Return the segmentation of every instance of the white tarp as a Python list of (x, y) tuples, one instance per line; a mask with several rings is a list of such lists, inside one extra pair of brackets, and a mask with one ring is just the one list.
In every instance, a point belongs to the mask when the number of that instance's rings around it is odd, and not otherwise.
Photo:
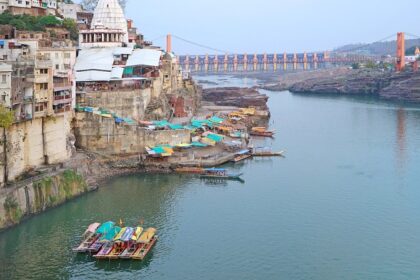
[(138, 65), (147, 66), (151, 66), (155, 67), (159, 66), (160, 62), (160, 58), (162, 54), (163, 53), (159, 50), (149, 49), (137, 49), (133, 51), (133, 52), (129, 57), (126, 66), (140, 66)]
[(117, 56), (122, 55), (131, 55), (133, 51), (133, 48), (127, 47), (116, 47), (118, 48), (114, 48), (113, 55)]
[(124, 68), (122, 67), (114, 67), (112, 70), (111, 75), (111, 79), (122, 79), (123, 74), (124, 70)]
[(82, 49), (79, 53), (76, 63), (75, 67), (75, 71), (94, 70), (100, 70), (107, 71), (111, 72), (114, 61), (114, 57), (113, 54), (114, 48), (94, 48), (90, 49)]
[(102, 71), (91, 70), (87, 71), (76, 72), (76, 81), (79, 82), (83, 82), (102, 81), (109, 81), (111, 78), (111, 72), (106, 71)]

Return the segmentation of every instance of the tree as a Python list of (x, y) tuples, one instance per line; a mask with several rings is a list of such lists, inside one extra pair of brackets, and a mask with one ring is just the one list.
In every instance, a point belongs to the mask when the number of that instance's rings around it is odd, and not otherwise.
[(78, 40), (78, 33), (79, 35), (77, 24), (73, 19), (64, 19), (62, 25), (63, 23), (63, 27), (67, 29), (70, 33), (70, 36), (72, 40)]
[(9, 24), (13, 26), (18, 30), (24, 30), (26, 29), (26, 25), (24, 21), (20, 19), (15, 18), (11, 20)]
[[(81, 3), (85, 10), (93, 11), (95, 8), (99, 0), (82, 0)], [(125, 10), (126, 5), (127, 1), (128, 0), (118, 0), (123, 10)]]
[(0, 103), (0, 127), (3, 128), (7, 129), (13, 124), (14, 120), (14, 112), (9, 110), (2, 105)]

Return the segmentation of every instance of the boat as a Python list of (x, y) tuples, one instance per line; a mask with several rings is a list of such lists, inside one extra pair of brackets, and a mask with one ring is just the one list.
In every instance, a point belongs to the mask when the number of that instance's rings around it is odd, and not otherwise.
[(99, 259), (107, 259), (109, 254), (113, 250), (114, 244), (114, 243), (109, 241), (103, 244), (103, 245), (97, 254), (93, 256), (94, 258)]
[(204, 169), (203, 168), (195, 167), (178, 167), (180, 168), (176, 168), (175, 171), (177, 173), (196, 174), (200, 174), (204, 173)]
[(204, 178), (210, 178), (223, 179), (238, 180), (243, 175), (242, 173), (238, 174), (229, 174), (226, 169), (211, 168), (209, 169), (204, 169), (205, 172), (199, 177)]
[(143, 232), (144, 229), (141, 227), (136, 227), (133, 235), (131, 238), (127, 247), (119, 256), (119, 258), (124, 259), (130, 259), (137, 250), (139, 248), (139, 244), (137, 242)]
[(104, 236), (101, 237), (94, 243), (89, 248), (89, 252), (93, 254), (95, 254), (99, 252), (104, 245), (108, 243), (113, 241), (114, 237), (121, 231), (121, 227), (117, 226), (113, 226)]
[(234, 159), (231, 160), (231, 162), (236, 163), (252, 157), (251, 153), (250, 155), (250, 150), (247, 150), (247, 149), (236, 153)]
[(109, 222), (104, 223), (96, 230), (95, 234), (99, 235), (98, 236), (98, 237), (88, 248), (85, 252), (96, 253), (98, 252), (103, 245), (103, 242), (100, 242), (101, 238), (103, 239), (106, 235), (115, 225), (115, 223), (111, 221), (107, 221)]
[(253, 127), (251, 130), (250, 135), (254, 136), (269, 137), (273, 137), (275, 133), (275, 131), (273, 130), (268, 130), (264, 127)]
[(252, 156), (257, 157), (271, 157), (275, 156), (279, 157), (283, 157), (285, 152), (283, 151), (277, 152), (273, 152), (270, 148), (264, 147), (260, 148), (257, 148), (253, 149), (252, 154)]
[(82, 236), (82, 240), (83, 240), (81, 243), (78, 247), (73, 249), (74, 252), (81, 253), (87, 252), (89, 248), (100, 236), (101, 235), (97, 233), (97, 229), (102, 225), (99, 223), (92, 223), (86, 230)]
[(156, 234), (157, 230), (154, 228), (148, 228), (140, 237), (137, 241), (138, 247), (134, 254), (130, 257), (134, 260), (143, 260), (147, 255), (150, 251), (157, 241), (157, 237)]
[(114, 246), (112, 250), (108, 255), (107, 257), (110, 259), (118, 259), (119, 257), (125, 250), (128, 246), (131, 239), (134, 233), (135, 229), (130, 227), (127, 227), (122, 229), (120, 233), (114, 238)]

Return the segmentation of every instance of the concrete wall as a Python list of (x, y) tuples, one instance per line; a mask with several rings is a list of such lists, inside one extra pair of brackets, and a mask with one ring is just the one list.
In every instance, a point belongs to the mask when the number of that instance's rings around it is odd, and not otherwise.
[(89, 189), (83, 177), (71, 170), (65, 170), (37, 180), (23, 183), (12, 189), (6, 189), (0, 190), (0, 230), (20, 223), (24, 218), (34, 214), (40, 213), (48, 209), (59, 205), (67, 201), (88, 191)]
[(103, 155), (121, 155), (144, 154), (146, 146), (152, 147), (161, 144), (166, 144), (175, 145), (183, 143), (190, 143), (191, 139), (191, 134), (189, 130), (179, 130), (149, 131), (141, 127), (120, 125), (115, 124), (114, 119), (103, 118), (99, 116), (88, 113), (76, 113), (76, 119), (75, 130), (77, 146), (90, 151), (97, 152)]
[[(72, 151), (68, 144), (68, 139), (71, 135), (71, 130), (70, 125), (72, 117), (72, 113), (66, 113), (52, 118), (40, 118), (15, 124), (7, 130), (6, 136), (7, 142), (7, 166), (8, 182), (13, 181), (19, 178), (24, 173), (32, 169), (38, 168), (44, 164), (55, 164), (63, 162), (70, 158)], [(0, 132), (1, 143), (0, 152), (0, 186), (4, 185), (4, 169), (5, 163), (4, 148), (3, 144), (4, 140), (4, 135), (2, 129)]]
[(122, 91), (124, 90), (115, 91), (111, 90), (107, 91), (90, 92), (86, 94), (86, 102), (87, 106), (105, 108), (113, 112), (122, 117), (133, 118), (137, 120), (142, 120), (145, 116), (145, 110), (150, 102), (152, 95), (152, 88), (146, 89), (130, 90)]

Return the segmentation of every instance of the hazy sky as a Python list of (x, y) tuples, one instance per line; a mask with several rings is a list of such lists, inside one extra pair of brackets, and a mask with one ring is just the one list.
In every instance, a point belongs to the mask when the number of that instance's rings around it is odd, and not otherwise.
[[(210, 0), (151, 0), (147, 1), (139, 0), (128, 0), (126, 11), (126, 16), (134, 20), (136, 25), (148, 40), (154, 39), (168, 33), (172, 33), (189, 40), (230, 52), (268, 52), (319, 51), (329, 49), (349, 43), (368, 42), (376, 41), (399, 31), (409, 32), (415, 34), (420, 34), (420, 9), (419, 0), (278, 0)], [(180, 54), (186, 53), (190, 54), (212, 52), (207, 50), (191, 46), (173, 38), (173, 49)], [(154, 42), (159, 45), (164, 45), (164, 39), (160, 38)]]

